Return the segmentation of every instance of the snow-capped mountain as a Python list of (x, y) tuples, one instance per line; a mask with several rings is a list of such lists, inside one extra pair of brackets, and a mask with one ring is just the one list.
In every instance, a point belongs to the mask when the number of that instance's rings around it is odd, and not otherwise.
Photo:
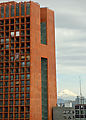
[(70, 100), (74, 100), (76, 98), (77, 94), (76, 94), (71, 91), (67, 89), (65, 89), (59, 92), (58, 93), (58, 97), (59, 99)]

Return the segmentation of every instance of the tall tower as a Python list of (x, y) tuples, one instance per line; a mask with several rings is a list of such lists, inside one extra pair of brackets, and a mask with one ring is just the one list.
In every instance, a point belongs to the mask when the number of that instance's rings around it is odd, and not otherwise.
[(55, 52), (55, 38), (54, 17), (54, 12), (51, 10), (47, 8), (40, 8), (40, 5), (37, 3), (31, 1), (29, 2), (19, 2), (21, 3), (12, 2), (0, 3), (0, 120), (52, 120), (52, 107), (57, 105), (56, 104), (57, 100), (56, 91), (56, 73)]

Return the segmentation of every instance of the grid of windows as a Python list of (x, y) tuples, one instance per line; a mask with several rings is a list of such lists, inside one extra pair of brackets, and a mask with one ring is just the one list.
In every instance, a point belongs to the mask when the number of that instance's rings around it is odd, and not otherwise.
[(41, 77), (42, 91), (42, 120), (48, 120), (48, 94), (47, 91), (48, 93), (47, 88), (47, 58), (41, 58)]
[[(9, 12), (11, 10), (11, 13), (10, 17), (14, 17), (14, 12), (16, 9), (16, 16), (20, 16), (18, 15), (24, 16), (25, 14), (25, 3), (22, 2), (21, 5), (18, 3), (16, 4), (16, 8), (14, 8), (14, 4), (10, 5), (8, 4), (7, 3), (6, 8), (3, 6), (1, 6), (1, 11), (0, 9), (1, 16), (0, 17), (3, 18), (4, 18), (4, 14), (7, 18), (8, 16), (9, 18)], [(26, 15), (30, 15), (30, 3), (27, 3), (26, 6)], [(21, 15), (20, 12), (20, 8), (21, 10)], [(5, 13), (7, 14), (5, 15), (4, 13)], [(9, 8), (9, 6), (10, 6), (10, 7)], [(10, 8), (11, 6), (11, 9)], [(4, 8), (5, 8), (5, 9), (4, 10)], [(9, 10), (9, 9), (10, 9), (10, 10)]]
[[(15, 120), (21, 119), (22, 120), (25, 118), (25, 119), (29, 119), (30, 113), (30, 16), (20, 16), (24, 14), (25, 10), (23, 8), (23, 14), (20, 15), (19, 12), (19, 4), (16, 4), (16, 8), (17, 10), (16, 14), (17, 16), (14, 20), (14, 17), (13, 19), (15, 9), (13, 4), (11, 7), (8, 5), (6, 7), (6, 17), (9, 17), (9, 10), (10, 7), (11, 8), (11, 18), (2, 19), (4, 14), (4, 7), (1, 7), (1, 11), (0, 28), (0, 120), (1, 120), (4, 118), (7, 120), (8, 120), (8, 116), (10, 120), (12, 120), (14, 116), (15, 118)], [(24, 3), (23, 6), (24, 8)]]

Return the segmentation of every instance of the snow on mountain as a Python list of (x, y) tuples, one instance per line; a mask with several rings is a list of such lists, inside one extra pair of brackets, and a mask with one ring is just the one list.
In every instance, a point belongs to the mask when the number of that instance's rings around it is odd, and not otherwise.
[(60, 98), (66, 100), (74, 100), (76, 98), (77, 94), (76, 94), (71, 91), (67, 89), (65, 89), (61, 91), (58, 93), (58, 98)]

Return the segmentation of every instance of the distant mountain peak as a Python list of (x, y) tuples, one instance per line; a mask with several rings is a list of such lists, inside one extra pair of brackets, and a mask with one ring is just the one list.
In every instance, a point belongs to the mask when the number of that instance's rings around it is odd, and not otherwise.
[(64, 99), (67, 100), (71, 100), (76, 99), (74, 98), (78, 95), (76, 94), (71, 91), (67, 89), (65, 89), (59, 92), (58, 93), (58, 98)]

